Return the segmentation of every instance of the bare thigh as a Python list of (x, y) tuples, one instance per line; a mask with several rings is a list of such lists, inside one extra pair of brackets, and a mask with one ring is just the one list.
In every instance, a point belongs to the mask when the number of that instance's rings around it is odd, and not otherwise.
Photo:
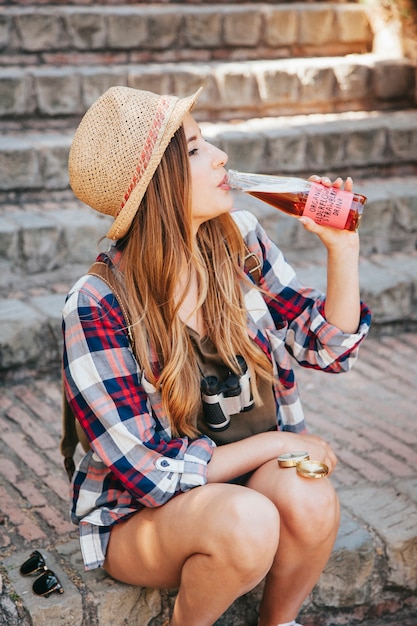
[(104, 567), (109, 574), (118, 580), (131, 584), (152, 587), (179, 587), (183, 565), (190, 556), (196, 554), (212, 554), (221, 551), (226, 557), (235, 558), (233, 552), (237, 543), (242, 553), (241, 558), (245, 558), (245, 545), (264, 536), (271, 536), (271, 550), (277, 550), (279, 524), (275, 506), (264, 496), (256, 491), (238, 485), (213, 483), (178, 495), (160, 507), (143, 509), (124, 522), (115, 526), (112, 530)]

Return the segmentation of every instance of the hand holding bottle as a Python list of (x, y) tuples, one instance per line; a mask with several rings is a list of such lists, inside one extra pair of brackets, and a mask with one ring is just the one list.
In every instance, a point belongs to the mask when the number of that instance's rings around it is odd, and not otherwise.
[[(327, 226), (323, 226), (317, 223), (311, 218), (306, 215), (302, 215), (299, 220), (309, 232), (316, 234), (321, 240), (329, 251), (333, 246), (340, 254), (341, 249), (345, 248), (349, 248), (359, 253), (359, 238), (356, 231), (348, 231), (344, 229), (332, 228)], [(342, 189), (351, 193), (353, 192), (353, 180), (349, 176), (343, 184), (343, 178), (339, 177), (332, 183), (328, 177), (321, 177), (313, 174), (308, 180), (312, 182), (328, 188)], [(354, 259), (357, 263), (357, 254)]]

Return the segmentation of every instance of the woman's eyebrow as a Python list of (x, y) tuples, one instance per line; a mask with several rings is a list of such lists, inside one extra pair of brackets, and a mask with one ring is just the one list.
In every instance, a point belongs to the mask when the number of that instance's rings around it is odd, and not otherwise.
[(191, 136), (187, 139), (187, 143), (198, 140), (198, 138), (202, 136), (200, 127), (197, 127), (198, 135), (197, 133), (192, 136)]

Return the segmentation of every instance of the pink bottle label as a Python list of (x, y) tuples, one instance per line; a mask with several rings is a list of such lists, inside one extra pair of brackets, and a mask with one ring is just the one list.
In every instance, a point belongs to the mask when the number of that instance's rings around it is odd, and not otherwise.
[(334, 228), (343, 229), (346, 223), (349, 211), (352, 204), (354, 193), (332, 187), (326, 187), (320, 184), (312, 182), (304, 210), (303, 215), (309, 217), (320, 225), (329, 226)]

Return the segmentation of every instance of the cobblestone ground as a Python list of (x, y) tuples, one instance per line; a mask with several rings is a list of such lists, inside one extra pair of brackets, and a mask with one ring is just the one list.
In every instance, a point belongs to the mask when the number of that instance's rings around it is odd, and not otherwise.
[[(360, 358), (352, 371), (346, 375), (333, 376), (304, 369), (296, 370), (310, 431), (323, 435), (331, 442), (340, 460), (333, 478), (345, 509), (376, 533), (389, 552), (394, 545), (401, 545), (400, 557), (407, 565), (408, 592), (400, 596), (408, 603), (401, 613), (392, 614), (400, 605), (386, 603), (380, 610), (378, 619), (364, 621), (355, 616), (350, 620), (334, 613), (325, 619), (326, 626), (333, 624), (350, 626), (417, 626), (417, 599), (415, 595), (417, 569), (415, 561), (415, 546), (417, 534), (417, 424), (416, 413), (417, 335), (410, 333), (403, 333), (396, 336), (370, 337), (361, 348)], [(58, 447), (61, 430), (61, 395), (59, 375), (25, 370), (4, 377), (0, 384), (0, 555), (1, 561), (20, 551), (54, 548), (76, 538), (76, 532), (68, 520), (68, 485)], [(19, 616), (12, 601), (13, 594), (5, 581), (0, 596), (0, 626), (30, 626), (27, 617)], [(401, 564), (393, 552), (392, 563)]]

